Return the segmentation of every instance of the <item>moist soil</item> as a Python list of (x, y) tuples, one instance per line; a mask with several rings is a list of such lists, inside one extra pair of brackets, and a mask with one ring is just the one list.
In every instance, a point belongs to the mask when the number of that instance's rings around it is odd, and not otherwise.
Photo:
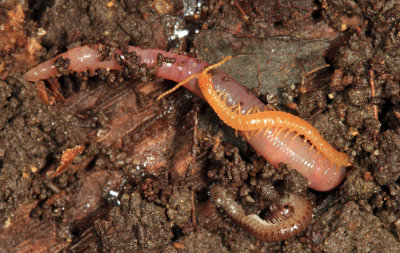
[[(132, 0), (110, 1), (91, 0), (59, 1), (10, 1), (0, 2), (0, 252), (341, 252), (400, 252), (400, 68), (400, 5), (397, 0), (381, 1), (314, 0), (296, 1), (136, 1)], [(143, 68), (137, 76), (105, 71), (74, 73), (35, 83), (25, 81), (23, 75), (28, 69), (66, 50), (90, 43), (102, 43), (108, 45), (132, 45), (182, 53), (212, 63), (227, 55), (240, 56), (221, 67), (271, 107), (298, 115), (312, 123), (334, 147), (349, 154), (354, 164), (348, 171), (343, 183), (331, 192), (318, 192), (307, 188), (307, 180), (283, 163), (278, 169), (271, 166), (219, 120), (205, 102), (182, 89), (159, 101), (154, 99), (174, 83), (155, 77), (153, 71)], [(214, 184), (227, 186), (248, 213), (267, 213), (270, 206), (286, 193), (302, 193), (314, 204), (313, 222), (300, 234), (283, 242), (265, 243), (257, 240), (237, 226), (215, 208), (209, 199), (208, 188)]]

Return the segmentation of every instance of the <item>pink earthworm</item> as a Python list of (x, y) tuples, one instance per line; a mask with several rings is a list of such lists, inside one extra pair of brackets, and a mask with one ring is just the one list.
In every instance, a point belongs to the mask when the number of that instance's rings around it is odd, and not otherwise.
[[(327, 191), (336, 187), (344, 178), (346, 171), (345, 166), (337, 166), (333, 164), (325, 157), (317, 152), (310, 143), (304, 141), (303, 137), (293, 132), (277, 131), (273, 126), (261, 134), (257, 134), (251, 138), (247, 138), (250, 145), (272, 165), (277, 167), (282, 163), (288, 164), (299, 172), (308, 179), (310, 188), (321, 191)], [(84, 46), (71, 49), (35, 67), (27, 72), (24, 76), (27, 81), (36, 81), (52, 77), (57, 76), (58, 72), (54, 62), (60, 57), (69, 60), (68, 70), (79, 72), (86, 71), (93, 71), (97, 69), (119, 70), (123, 67), (113, 58), (108, 60), (100, 61), (101, 54), (97, 51), (98, 45), (93, 45), (92, 47)], [(134, 52), (141, 57), (141, 64), (145, 63), (149, 67), (154, 67), (157, 63), (157, 57), (161, 54), (163, 58), (173, 58), (175, 61), (163, 61), (161, 66), (158, 66), (157, 76), (177, 82), (181, 82), (190, 76), (201, 72), (208, 64), (204, 62), (199, 62), (197, 59), (187, 56), (155, 49), (144, 49), (130, 46), (128, 52)], [(247, 89), (235, 80), (220, 70), (214, 70), (212, 78), (214, 88), (225, 95), (224, 101), (227, 106), (239, 105), (243, 115), (252, 107), (264, 108), (264, 104), (255, 96), (248, 93)], [(203, 97), (195, 79), (183, 85), (188, 89), (197, 95)], [(246, 137), (249, 132), (241, 131), (242, 136)], [(117, 51), (114, 53), (118, 54), (121, 52)]]
[[(58, 75), (58, 71), (55, 65), (55, 61), (59, 58), (69, 59), (69, 65), (67, 69), (75, 72), (92, 71), (97, 69), (118, 70), (122, 69), (123, 66), (117, 63), (114, 56), (109, 60), (100, 61), (101, 54), (98, 51), (98, 45), (94, 45), (91, 47), (86, 45), (79, 47), (73, 48), (48, 60), (29, 70), (24, 76), (25, 80), (33, 82), (50, 78)], [(154, 67), (157, 63), (157, 56), (161, 54), (165, 58), (173, 58), (174, 62), (163, 61), (162, 66), (158, 68), (157, 76), (160, 77), (177, 82), (181, 81), (193, 74), (201, 72), (208, 64), (201, 62), (194, 58), (186, 56), (155, 49), (142, 49), (138, 47), (129, 46), (128, 52), (136, 52), (137, 55), (141, 57), (141, 64), (145, 64), (149, 67)], [(199, 96), (201, 96), (201, 92), (198, 87), (195, 80), (184, 86), (189, 90)], [(122, 50), (116, 50), (115, 54), (121, 54)], [(121, 55), (122, 59), (125, 56)]]
[(247, 215), (243, 209), (227, 191), (223, 186), (213, 186), (210, 190), (211, 199), (219, 209), (220, 207), (232, 221), (258, 239), (267, 242), (275, 242), (288, 239), (301, 232), (311, 223), (313, 211), (312, 205), (309, 200), (302, 196), (297, 194), (291, 194), (285, 197), (280, 200), (278, 206), (271, 210), (271, 213), (267, 216), (266, 220), (262, 220), (258, 215), (254, 214)]

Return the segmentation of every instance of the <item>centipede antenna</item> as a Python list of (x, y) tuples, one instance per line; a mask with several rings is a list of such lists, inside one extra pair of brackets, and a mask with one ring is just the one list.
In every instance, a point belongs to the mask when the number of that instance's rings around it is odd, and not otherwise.
[(179, 83), (169, 90), (160, 95), (156, 100), (160, 100), (161, 99), (167, 95), (173, 92), (179, 88), (180, 87), (192, 80), (196, 78), (201, 74), (199, 73), (197, 74), (195, 74), (190, 76), (181, 82)]
[(202, 72), (203, 74), (206, 73), (212, 69), (216, 68), (222, 65), (226, 62), (232, 59), (232, 56), (228, 56), (224, 58), (224, 59), (219, 62), (209, 66), (205, 68)]

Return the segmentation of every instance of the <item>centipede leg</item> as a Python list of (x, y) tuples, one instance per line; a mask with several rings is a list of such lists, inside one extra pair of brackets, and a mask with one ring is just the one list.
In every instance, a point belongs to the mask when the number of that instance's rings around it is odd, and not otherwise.
[(265, 137), (268, 133), (268, 132), (271, 127), (267, 127), (269, 128), (266, 128), (265, 132), (263, 133), (263, 137)]
[(250, 140), (252, 137), (252, 131), (245, 131), (245, 135), (248, 140)]
[[(333, 165), (331, 161), (329, 161), (328, 168), (326, 171), (327, 171), (331, 170)], [(332, 165), (332, 166), (331, 167), (331, 165)]]
[(260, 128), (259, 131), (258, 129), (255, 135), (261, 135), (259, 134), (263, 135), (265, 133), (262, 131), (266, 130), (264, 128)]
[(264, 111), (276, 111), (276, 110), (272, 105), (266, 104), (268, 105), (264, 105), (263, 110)]
[(227, 92), (223, 92), (224, 97), (223, 97), (222, 101), (226, 104), (227, 96), (228, 98), (228, 93)]
[[(320, 162), (323, 158), (324, 160), (324, 156), (319, 156), (319, 158), (315, 160), (316, 163)], [(313, 156), (313, 160), (315, 156), (319, 153), (321, 153), (319, 151)]]
[(286, 138), (288, 134), (292, 132), (293, 131), (288, 130), (287, 133), (282, 137), (285, 138)]
[(240, 106), (237, 104), (234, 105), (229, 107), (232, 111), (233, 112), (239, 115), (240, 111)]
[(239, 115), (241, 114), (241, 107), (240, 103), (237, 104), (229, 107), (232, 111), (233, 112)]
[(277, 136), (286, 128), (280, 128), (280, 129), (276, 135)]
[(312, 157), (313, 160), (320, 152), (318, 149), (317, 151)]
[(259, 107), (255, 105), (254, 105), (245, 113), (248, 114), (255, 114), (260, 112)]
[(221, 90), (216, 90), (217, 94), (224, 103), (226, 102), (227, 97), (227, 93), (225, 92), (219, 91)]
[[(254, 114), (260, 112), (260, 111), (258, 107), (259, 106), (254, 105), (244, 114)], [(254, 138), (252, 137), (259, 133), (261, 129), (259, 130), (256, 130), (250, 131), (250, 138), (248, 139)]]
[(278, 131), (279, 133), (282, 129), (283, 128), (275, 127), (274, 137), (275, 136), (279, 135), (278, 134)]
[(340, 168), (342, 168), (340, 166), (336, 165), (337, 168), (335, 172), (334, 173), (335, 175), (340, 172)]
[(292, 140), (293, 140), (298, 136), (300, 135), (297, 133), (292, 137), (291, 141)]

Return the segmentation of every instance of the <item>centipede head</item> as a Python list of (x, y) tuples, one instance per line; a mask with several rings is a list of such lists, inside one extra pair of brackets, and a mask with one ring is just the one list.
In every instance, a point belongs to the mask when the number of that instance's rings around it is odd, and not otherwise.
[(206, 75), (208, 71), (209, 71), (222, 65), (227, 61), (233, 58), (230, 56), (228, 56), (219, 62), (214, 64), (207, 67), (200, 73), (194, 74), (186, 78), (186, 79), (179, 83), (169, 90), (160, 95), (156, 100), (159, 100), (178, 89), (180, 87), (192, 80), (202, 75)]

